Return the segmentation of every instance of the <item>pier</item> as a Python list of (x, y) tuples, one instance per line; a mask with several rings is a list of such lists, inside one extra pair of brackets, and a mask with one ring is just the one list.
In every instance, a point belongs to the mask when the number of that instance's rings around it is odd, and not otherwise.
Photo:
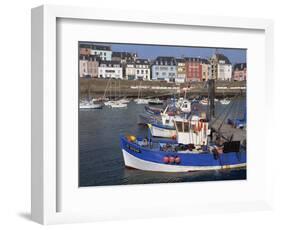
[[(155, 97), (162, 97), (164, 98), (169, 97), (172, 95), (179, 95), (183, 96), (185, 90), (187, 90), (187, 96), (190, 97), (204, 96), (204, 97), (208, 96), (208, 90), (206, 86), (206, 82), (196, 82), (176, 84), (177, 83), (168, 83), (164, 81), (149, 81), (127, 80), (119, 80), (111, 79), (111, 95), (112, 97), (116, 96), (136, 98), (140, 90), (142, 97), (150, 98)], [(109, 79), (88, 78), (80, 78), (79, 82), (80, 84), (80, 96), (82, 97), (88, 95), (95, 97), (99, 97), (103, 96), (105, 91), (108, 84)], [(244, 95), (246, 91), (246, 82), (244, 81), (237, 82), (233, 81), (216, 81), (216, 97), (219, 98), (228, 97), (232, 97), (238, 94)]]

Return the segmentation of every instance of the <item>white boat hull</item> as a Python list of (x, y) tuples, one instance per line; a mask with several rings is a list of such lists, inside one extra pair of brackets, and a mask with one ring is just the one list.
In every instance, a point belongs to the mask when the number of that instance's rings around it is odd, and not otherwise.
[(111, 104), (111, 107), (114, 108), (127, 108), (127, 104)]
[(135, 99), (134, 102), (135, 100), (136, 104), (148, 104), (148, 100), (146, 99)]
[(81, 105), (79, 106), (81, 110), (82, 109), (98, 109), (102, 108), (102, 105), (96, 105), (90, 104), (88, 105)]
[(104, 102), (104, 105), (108, 106), (112, 106), (110, 105), (114, 102), (110, 101), (106, 101), (108, 102)]
[(245, 167), (246, 163), (239, 164), (233, 165), (229, 165), (225, 167), (223, 166), (187, 166), (171, 165), (161, 164), (153, 162), (146, 161), (135, 157), (126, 151), (126, 150), (122, 149), (123, 156), (125, 164), (128, 167), (146, 171), (167, 172), (185, 172), (192, 171), (213, 170), (218, 170), (226, 168), (234, 168)]

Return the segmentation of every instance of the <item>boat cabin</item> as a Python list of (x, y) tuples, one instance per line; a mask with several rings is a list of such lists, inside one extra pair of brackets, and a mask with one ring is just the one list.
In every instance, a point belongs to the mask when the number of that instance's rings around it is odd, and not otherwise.
[(185, 120), (174, 120), (174, 122), (176, 129), (177, 135), (177, 139), (178, 143), (183, 144), (205, 145), (207, 145), (208, 140), (208, 136), (210, 132), (206, 119), (203, 119), (198, 116), (192, 115), (189, 119)]

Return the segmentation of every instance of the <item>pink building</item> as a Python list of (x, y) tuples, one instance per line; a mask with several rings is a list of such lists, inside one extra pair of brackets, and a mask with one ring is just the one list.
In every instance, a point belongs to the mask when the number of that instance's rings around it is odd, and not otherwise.
[(247, 67), (246, 63), (237, 63), (239, 64), (235, 64), (233, 70), (233, 80), (236, 81), (242, 81), (246, 80), (247, 72)]

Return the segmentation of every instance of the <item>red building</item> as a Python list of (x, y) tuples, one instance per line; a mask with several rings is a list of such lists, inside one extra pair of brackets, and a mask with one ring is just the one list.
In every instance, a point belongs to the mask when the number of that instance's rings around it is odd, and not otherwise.
[(186, 59), (185, 57), (186, 65), (186, 78), (187, 82), (202, 81), (202, 69), (201, 60), (200, 58), (188, 57)]

